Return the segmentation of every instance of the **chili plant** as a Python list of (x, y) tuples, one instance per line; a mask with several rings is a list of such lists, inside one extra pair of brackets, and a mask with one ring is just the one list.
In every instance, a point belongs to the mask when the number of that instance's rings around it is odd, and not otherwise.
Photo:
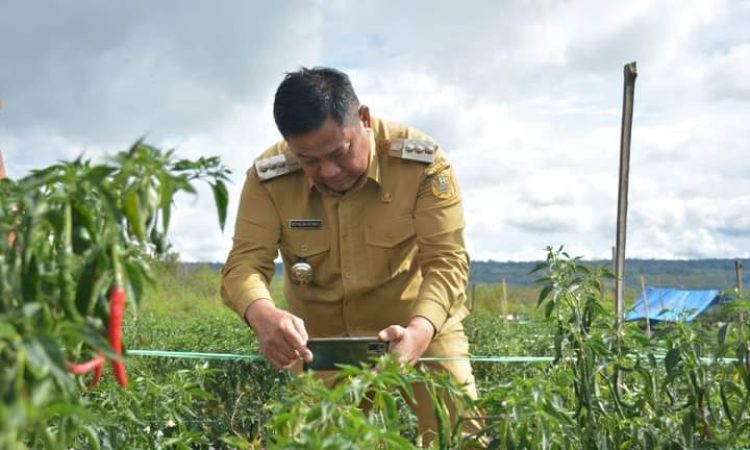
[[(497, 447), (520, 448), (585, 448), (589, 449), (652, 448), (727, 448), (746, 447), (750, 439), (748, 357), (747, 303), (739, 300), (728, 306), (734, 318), (720, 327), (689, 323), (662, 324), (650, 338), (634, 324), (622, 324), (602, 306), (602, 281), (612, 277), (605, 269), (590, 269), (561, 250), (549, 249), (546, 261), (538, 265), (535, 271), (545, 271), (540, 281), (544, 283), (538, 302), (554, 331), (554, 364), (540, 377), (530, 380), (516, 380), (501, 386), (484, 400), (486, 409), (495, 417), (494, 442)], [(731, 365), (720, 359), (725, 355), (735, 356)]]
[[(79, 395), (82, 384), (68, 371), (69, 367), (78, 373), (101, 367), (99, 353), (111, 360), (118, 380), (124, 385), (125, 376), (119, 352), (122, 338), (118, 333), (125, 299), (137, 306), (147, 284), (151, 282), (147, 257), (165, 251), (174, 197), (179, 192), (196, 193), (195, 181), (207, 181), (213, 191), (221, 229), (225, 225), (227, 202), (227, 170), (215, 156), (194, 161), (176, 159), (173, 151), (163, 151), (139, 141), (107, 163), (95, 164), (80, 158), (71, 162), (62, 162), (34, 172), (19, 181), (0, 180), (0, 389), (0, 448), (68, 448), (83, 438), (93, 447), (99, 447), (95, 415), (88, 412)], [(92, 357), (90, 365), (76, 366), (73, 362)]]
[(339, 371), (333, 380), (326, 382), (308, 373), (295, 379), (290, 385), (286, 396), (269, 406), (273, 412), (272, 418), (265, 428), (267, 448), (280, 449), (329, 449), (333, 450), (370, 448), (381, 449), (419, 449), (416, 441), (411, 439), (413, 422), (406, 420), (406, 402), (414, 398), (412, 385), (423, 382), (427, 388), (438, 423), (435, 440), (430, 448), (450, 449), (473, 448), (471, 438), (464, 437), (462, 432), (463, 424), (460, 419), (453, 424), (449, 417), (447, 403), (448, 399), (458, 407), (459, 414), (465, 417), (476, 415), (473, 403), (448, 374), (438, 374), (409, 367), (401, 367), (390, 354), (380, 358), (375, 368), (348, 366)]
[(731, 294), (735, 297), (734, 301), (727, 303), (722, 312), (722, 317), (725, 321), (719, 329), (717, 335), (717, 358), (734, 358), (732, 365), (734, 371), (718, 381), (720, 409), (729, 425), (724, 428), (728, 436), (735, 437), (744, 436), (743, 446), (750, 445), (750, 325), (747, 321), (750, 317), (750, 301), (736, 292)]

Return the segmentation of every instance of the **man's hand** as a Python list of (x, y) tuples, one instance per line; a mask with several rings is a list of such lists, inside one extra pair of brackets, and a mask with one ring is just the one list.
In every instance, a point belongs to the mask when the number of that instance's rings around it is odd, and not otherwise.
[(254, 331), (258, 340), (261, 352), (273, 366), (279, 369), (288, 369), (301, 357), (307, 362), (311, 362), (313, 358), (311, 351), (306, 347), (308, 336), (302, 319), (286, 311), (279, 309), (268, 299), (261, 299), (252, 304), (245, 312), (245, 319)]
[(435, 332), (434, 326), (425, 318), (417, 316), (413, 318), (406, 328), (399, 325), (392, 325), (382, 330), (378, 333), (378, 337), (384, 341), (389, 342), (389, 353), (399, 353), (399, 361), (403, 363), (408, 363), (412, 364), (416, 363), (428, 347)]

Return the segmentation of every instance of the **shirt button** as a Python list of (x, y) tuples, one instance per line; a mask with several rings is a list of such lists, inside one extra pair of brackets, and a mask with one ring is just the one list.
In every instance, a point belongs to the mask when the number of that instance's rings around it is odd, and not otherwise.
[(381, 197), (383, 201), (383, 202), (390, 203), (393, 199), (393, 198), (392, 194), (388, 192), (384, 192)]
[(346, 272), (344, 275), (344, 278), (348, 280), (349, 278), (350, 280), (351, 276), (350, 272)]
[(299, 246), (300, 250), (300, 251), (305, 252), (309, 250), (309, 247), (307, 245), (303, 244)]

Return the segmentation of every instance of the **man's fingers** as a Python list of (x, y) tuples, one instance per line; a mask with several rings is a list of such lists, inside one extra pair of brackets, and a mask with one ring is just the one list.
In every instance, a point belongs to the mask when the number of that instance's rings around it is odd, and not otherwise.
[(271, 364), (278, 369), (287, 369), (292, 366), (297, 359), (297, 357), (290, 358), (285, 354), (281, 352), (275, 352), (266, 356)]
[[(300, 358), (303, 358), (307, 363), (311, 362), (313, 358), (313, 354), (307, 347), (303, 347), (300, 349), (294, 349), (290, 348), (286, 342), (283, 343), (283, 348), (280, 347), (268, 353), (275, 355), (278, 359), (282, 359), (285, 361), (295, 361)], [(286, 365), (286, 362), (283, 364)]]
[(304, 321), (302, 319), (295, 317), (293, 320), (293, 324), (301, 339), (301, 346), (296, 348), (300, 356), (307, 362), (312, 362), (313, 358), (313, 354), (307, 347), (307, 341), (310, 339), (304, 325)]
[(302, 335), (300, 334), (296, 325), (293, 319), (291, 319), (283, 324), (282, 323), (281, 329), (284, 339), (288, 344), (291, 347), (295, 349), (300, 349), (306, 346), (307, 339), (304, 339)]
[(275, 338), (265, 343), (265, 344), (261, 349), (264, 354), (269, 355), (281, 355), (287, 359), (293, 359), (299, 356), (295, 350), (287, 341), (283, 335)]
[(274, 349), (269, 349), (263, 352), (263, 353), (268, 359), (272, 359), (286, 363), (288, 361), (298, 359), (299, 355), (296, 351), (288, 349), (282, 349), (276, 348)]
[[(286, 344), (295, 350), (297, 358), (302, 357), (308, 362), (312, 362), (312, 354), (306, 346), (307, 342), (306, 333), (302, 324), (297, 324), (295, 320), (291, 320), (286, 327), (282, 328), (284, 338)], [(301, 334), (298, 327), (301, 327), (305, 335)]]
[(308, 348), (306, 347), (301, 350), (298, 351), (301, 358), (303, 358), (305, 362), (309, 363), (313, 361), (313, 355), (312, 351)]
[(304, 321), (302, 319), (295, 317), (293, 320), (293, 324), (295, 328), (304, 342), (304, 346), (306, 344), (309, 339), (309, 338), (308, 334), (304, 325)]
[(399, 340), (403, 338), (405, 332), (404, 328), (398, 325), (392, 325), (380, 331), (378, 334), (379, 339), (388, 342), (395, 341)]

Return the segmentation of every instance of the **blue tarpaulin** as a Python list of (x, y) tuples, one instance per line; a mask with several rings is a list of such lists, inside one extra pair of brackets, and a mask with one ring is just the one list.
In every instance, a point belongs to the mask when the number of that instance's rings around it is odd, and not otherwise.
[(646, 319), (648, 312), (648, 318), (652, 321), (685, 321), (689, 322), (721, 299), (719, 290), (682, 290), (647, 287), (641, 294), (632, 308), (626, 315), (625, 320), (630, 321)]

